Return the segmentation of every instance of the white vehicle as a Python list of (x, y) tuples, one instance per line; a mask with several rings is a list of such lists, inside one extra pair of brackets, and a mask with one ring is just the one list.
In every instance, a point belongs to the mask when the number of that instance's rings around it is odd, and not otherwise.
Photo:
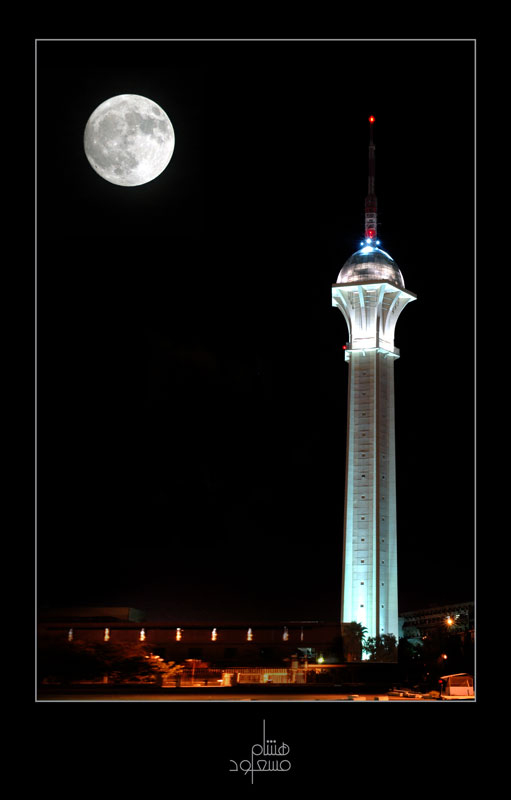
[(474, 699), (474, 692), (473, 677), (467, 673), (460, 673), (456, 674), (448, 675), (440, 677), (440, 699)]

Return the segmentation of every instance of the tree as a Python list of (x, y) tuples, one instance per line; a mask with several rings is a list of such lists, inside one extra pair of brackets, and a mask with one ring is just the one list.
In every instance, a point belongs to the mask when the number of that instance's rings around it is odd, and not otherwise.
[(354, 621), (342, 624), (342, 638), (344, 659), (347, 661), (361, 661), (363, 644), (368, 630), (360, 623)]
[(400, 637), (398, 645), (398, 660), (400, 667), (399, 671), (401, 679), (405, 681), (414, 681), (419, 680), (422, 674), (422, 642), (414, 642), (404, 637)]
[(95, 644), (97, 660), (103, 666), (103, 674), (108, 681), (116, 682), (139, 681), (147, 681), (156, 676), (157, 671), (156, 666), (150, 658), (150, 651), (147, 645), (140, 643), (112, 643), (112, 641)]
[(431, 679), (436, 678), (442, 674), (464, 672), (472, 673), (474, 668), (473, 645), (469, 633), (458, 633), (456, 630), (441, 628), (429, 632), (423, 638), (422, 643), (421, 654), (424, 671)]
[(44, 640), (39, 643), (37, 667), (39, 681), (45, 681), (63, 683), (79, 680), (93, 680), (100, 679), (103, 674), (102, 667), (98, 660), (94, 643), (74, 642), (64, 642)]
[(390, 662), (397, 662), (397, 641), (394, 634), (385, 634), (382, 636), (368, 637), (363, 645), (363, 650), (369, 654), (369, 661)]
[(107, 642), (93, 643), (76, 640), (69, 642), (57, 642), (50, 640), (43, 640), (40, 644), (38, 654), (38, 672), (40, 681), (64, 683), (105, 679), (109, 682), (120, 683), (137, 681), (163, 683), (182, 669), (172, 662), (168, 664), (161, 657), (151, 654), (149, 646), (142, 643), (117, 643)]

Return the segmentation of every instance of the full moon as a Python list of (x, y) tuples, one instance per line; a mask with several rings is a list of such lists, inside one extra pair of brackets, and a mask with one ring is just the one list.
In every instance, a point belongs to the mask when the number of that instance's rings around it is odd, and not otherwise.
[(110, 182), (122, 186), (136, 186), (149, 182), (162, 173), (167, 166), (173, 154), (175, 142), (174, 129), (167, 115), (159, 105), (147, 98), (139, 95), (125, 94), (112, 97), (99, 105), (89, 118), (84, 131), (84, 149), (88, 160), (93, 168), (101, 177)]

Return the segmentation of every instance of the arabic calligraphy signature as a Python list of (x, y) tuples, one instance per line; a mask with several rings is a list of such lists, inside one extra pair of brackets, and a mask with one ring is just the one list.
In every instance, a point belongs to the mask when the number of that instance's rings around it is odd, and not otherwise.
[[(233, 772), (241, 771), (246, 775), (251, 773), (251, 781), (253, 784), (253, 776), (255, 772), (288, 772), (291, 768), (291, 762), (287, 759), (281, 758), (290, 753), (290, 746), (283, 741), (278, 747), (276, 739), (266, 739), (265, 720), (263, 720), (263, 744), (257, 743), (251, 746), (251, 759), (242, 759), (239, 763), (231, 759), (229, 762), (235, 766), (228, 771)], [(272, 758), (258, 758), (254, 762), (254, 756), (262, 756), (272, 756)]]

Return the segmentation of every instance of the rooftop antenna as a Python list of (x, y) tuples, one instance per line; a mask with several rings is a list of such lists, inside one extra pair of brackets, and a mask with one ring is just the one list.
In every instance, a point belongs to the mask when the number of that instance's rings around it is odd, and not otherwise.
[(365, 239), (368, 244), (372, 244), (377, 235), (377, 199), (375, 193), (375, 146), (373, 140), (373, 127), (375, 120), (374, 116), (369, 117), (370, 132), (369, 155), (368, 184), (368, 194), (365, 200)]

